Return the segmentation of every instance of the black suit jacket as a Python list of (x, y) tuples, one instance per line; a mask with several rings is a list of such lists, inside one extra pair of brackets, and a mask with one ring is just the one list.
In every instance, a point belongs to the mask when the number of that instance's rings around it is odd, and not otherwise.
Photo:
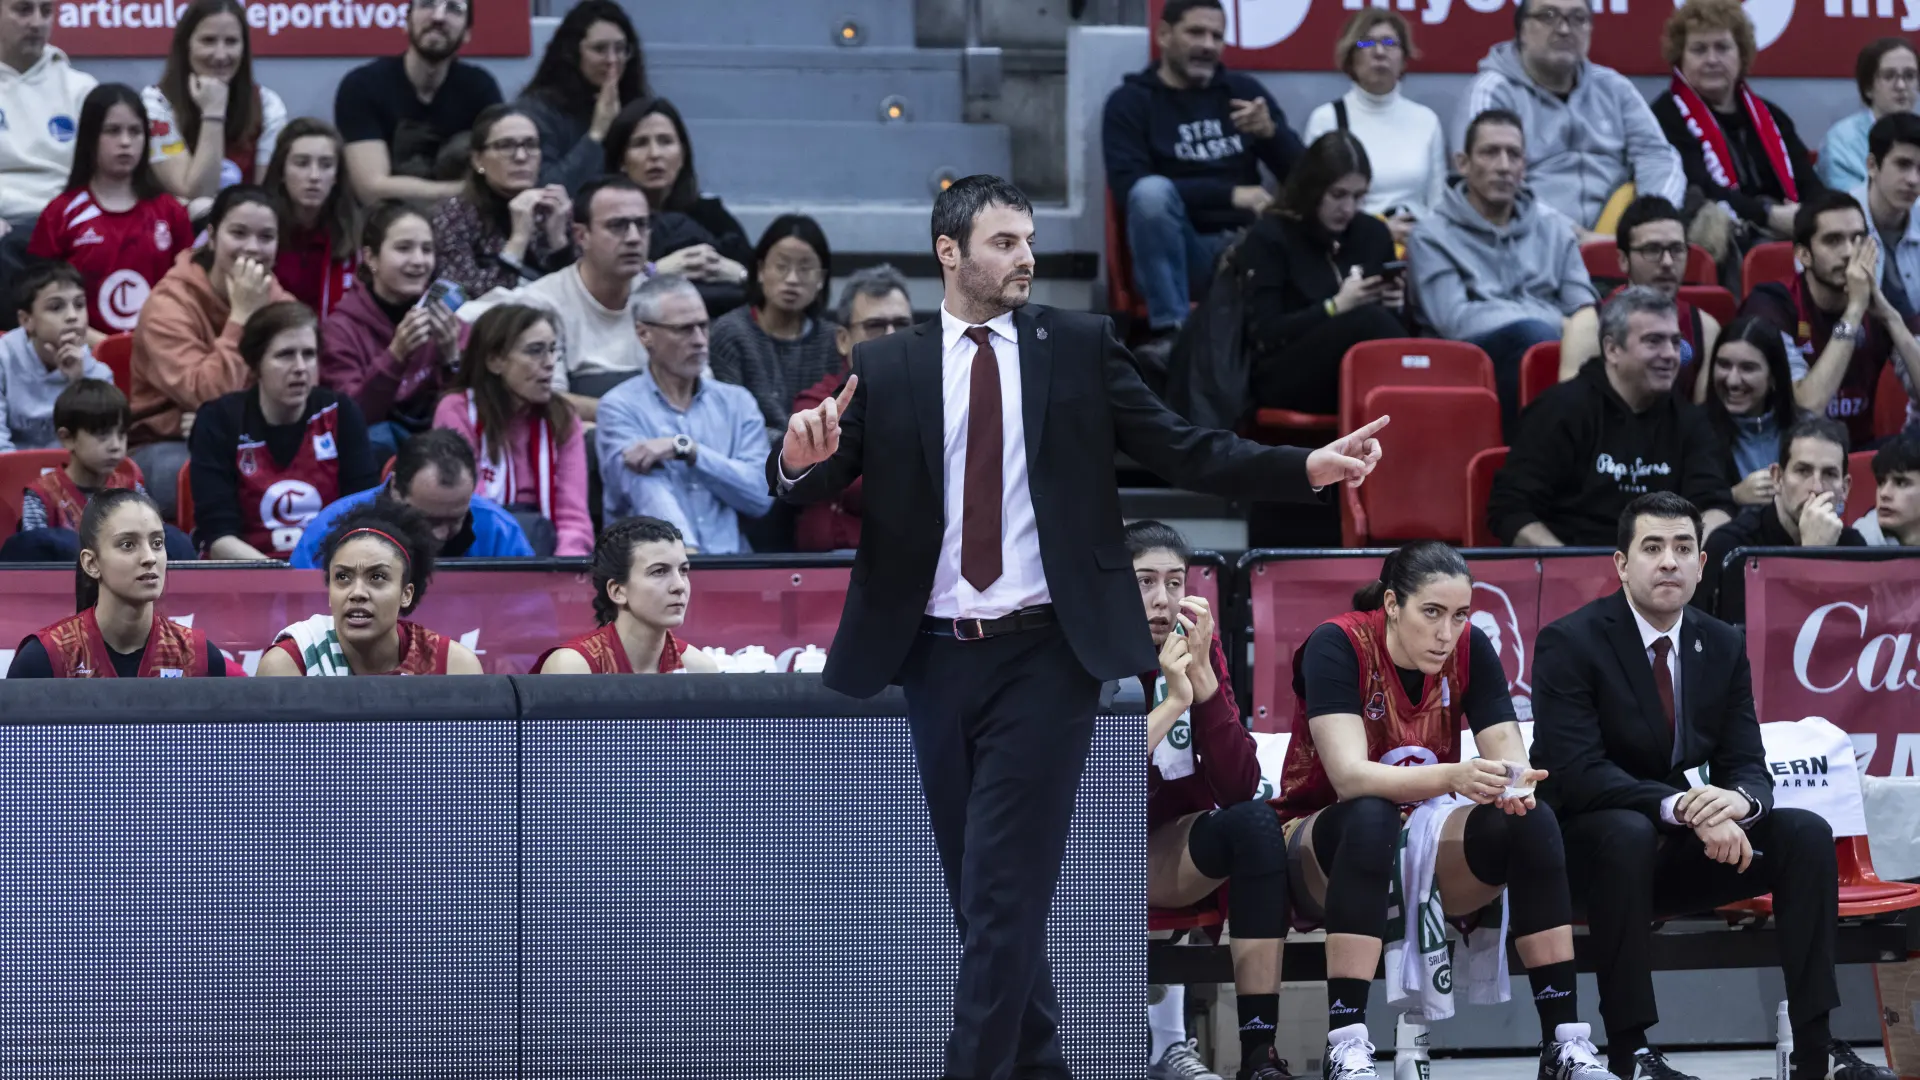
[[(1244, 499), (1313, 501), (1316, 497), (1305, 475), (1306, 449), (1261, 446), (1223, 431), (1194, 428), (1150, 393), (1105, 316), (1029, 306), (1016, 311), (1026, 453), (1042, 563), (1056, 615), (1078, 659), (1091, 675), (1106, 681), (1155, 668), (1156, 660), (1123, 536), (1114, 463), (1117, 449), (1176, 486)], [(824, 673), (825, 685), (862, 698), (897, 680), (929, 600), (945, 528), (941, 322), (937, 318), (855, 348), (852, 366), (860, 381), (840, 424), (840, 448), (781, 497), (797, 504), (829, 499), (860, 477), (865, 479), (862, 534), (842, 617)], [(769, 485), (780, 495), (778, 450), (767, 459)]]
[(1679, 655), (1681, 695), (1676, 707), (1679, 742), (1677, 753), (1657, 695), (1653, 670), (1623, 590), (1591, 603), (1544, 628), (1537, 640), (1533, 692), (1535, 731), (1531, 762), (1551, 774), (1539, 789), (1542, 798), (1564, 817), (1602, 809), (1630, 808), (1661, 824), (1660, 802), (1688, 787), (1685, 771), (1706, 763), (1711, 784), (1743, 792), (1765, 812), (1773, 806), (1772, 788), (1753, 702), (1750, 668), (1740, 630), (1688, 606), (1683, 615)]

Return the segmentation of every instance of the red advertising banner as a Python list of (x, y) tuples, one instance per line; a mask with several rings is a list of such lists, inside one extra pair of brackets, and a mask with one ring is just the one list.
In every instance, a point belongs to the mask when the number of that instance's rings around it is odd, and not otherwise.
[(1821, 715), (1851, 735), (1863, 773), (1902, 777), (1920, 773), (1920, 695), (1920, 658), (1913, 649), (1920, 634), (1920, 558), (1830, 559), (1768, 555), (1748, 558), (1744, 573), (1748, 621), (1748, 650), (1754, 673), (1756, 702), (1761, 720), (1792, 720)]
[[(1754, 24), (1759, 53), (1753, 73), (1764, 76), (1851, 78), (1856, 51), (1872, 39), (1920, 31), (1920, 0), (1746, 0), (1745, 10)], [(1224, 0), (1227, 13), (1227, 65), (1240, 69), (1335, 71), (1332, 50), (1346, 19), (1366, 4), (1361, 0)], [(1386, 0), (1370, 6), (1394, 8), (1407, 19), (1424, 58), (1413, 63), (1415, 72), (1473, 72), (1493, 45), (1514, 38), (1513, 0)], [(1669, 70), (1660, 56), (1661, 30), (1677, 4), (1644, 0), (1591, 0), (1594, 22), (1591, 59), (1629, 74), (1664, 75)], [(1149, 26), (1157, 25), (1164, 0), (1150, 0)]]
[[(398, 55), (407, 48), (408, 0), (244, 0), (253, 54), (260, 56), (342, 57)], [(183, 0), (56, 0), (53, 42), (74, 57), (166, 57), (178, 19), (188, 6)], [(469, 0), (473, 25), (472, 39), (461, 49), (462, 56), (527, 56), (531, 50), (531, 0)]]
[[(1296, 701), (1292, 689), (1292, 655), (1314, 628), (1327, 619), (1352, 609), (1351, 593), (1377, 575), (1383, 552), (1356, 552), (1350, 555), (1319, 555), (1300, 558), (1277, 557), (1256, 562), (1248, 570), (1253, 632), (1251, 722), (1257, 732), (1285, 731), (1291, 726)], [(1531, 719), (1531, 656), (1538, 628), (1619, 587), (1611, 557), (1599, 555), (1527, 556), (1485, 556), (1468, 558), (1475, 578), (1473, 625), (1485, 633), (1502, 657), (1520, 720)]]

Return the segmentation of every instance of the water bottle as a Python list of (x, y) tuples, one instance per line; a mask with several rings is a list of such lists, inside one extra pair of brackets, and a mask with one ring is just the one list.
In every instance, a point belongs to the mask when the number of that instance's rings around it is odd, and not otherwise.
[(1794, 1051), (1794, 1043), (1789, 1014), (1789, 1006), (1787, 1001), (1780, 1001), (1777, 1008), (1776, 1018), (1775, 1080), (1790, 1080), (1791, 1059)]
[(747, 646), (733, 655), (724, 670), (733, 673), (772, 673), (777, 670), (775, 657), (767, 652), (763, 646), (754, 644)]
[(818, 673), (823, 672), (827, 654), (816, 645), (809, 644), (794, 660), (791, 671), (805, 673)]
[(1394, 1080), (1430, 1080), (1430, 1034), (1427, 1026), (1409, 1018), (1408, 1014), (1402, 1013), (1399, 1017), (1396, 1026)]

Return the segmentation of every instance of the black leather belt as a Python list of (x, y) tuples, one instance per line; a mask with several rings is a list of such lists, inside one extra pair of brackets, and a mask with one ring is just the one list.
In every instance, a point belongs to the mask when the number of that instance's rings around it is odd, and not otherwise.
[(921, 628), (923, 633), (950, 636), (961, 641), (971, 641), (1029, 631), (1053, 625), (1056, 621), (1053, 605), (1047, 604), (1021, 609), (998, 618), (990, 619), (967, 618), (947, 619), (923, 615)]

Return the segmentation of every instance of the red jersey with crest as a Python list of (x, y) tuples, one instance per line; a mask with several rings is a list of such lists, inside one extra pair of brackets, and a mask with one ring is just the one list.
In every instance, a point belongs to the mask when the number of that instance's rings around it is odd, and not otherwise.
[(239, 509), (245, 524), (241, 538), (259, 550), (282, 559), (288, 558), (298, 545), (306, 524), (324, 508), (340, 495), (338, 429), (339, 411), (337, 403), (324, 406), (309, 418), (294, 459), (281, 468), (264, 441), (242, 430), (236, 449)]
[[(110, 651), (99, 628), (95, 609), (90, 608), (36, 633), (57, 678), (117, 678)], [(142, 678), (208, 677), (209, 673), (209, 646), (202, 634), (154, 614), (139, 673)]]
[[(539, 672), (549, 657), (562, 649), (571, 649), (584, 657), (593, 674), (635, 674), (616, 624), (610, 623), (590, 633), (576, 638), (541, 654), (533, 666), (534, 671)], [(654, 674), (667, 674), (684, 668), (682, 657), (689, 646), (677, 640), (668, 630)]]
[(125, 212), (111, 212), (102, 207), (88, 189), (63, 193), (42, 211), (28, 247), (31, 256), (70, 263), (80, 272), (88, 300), (90, 325), (97, 331), (109, 335), (133, 331), (150, 291), (172, 267), (180, 252), (192, 245), (193, 236), (187, 209), (169, 194), (141, 201)]
[[(1455, 762), (1459, 757), (1460, 732), (1468, 696), (1469, 648), (1455, 648), (1439, 672), (1425, 678), (1421, 701), (1411, 701), (1387, 650), (1385, 612), (1351, 612), (1327, 621), (1345, 633), (1358, 659), (1363, 722), (1367, 736), (1369, 759), (1384, 764), (1409, 766)], [(1291, 736), (1284, 761), (1281, 796), (1274, 802), (1283, 820), (1301, 819), (1339, 801), (1314, 745), (1304, 694), (1297, 696)], [(1292, 658), (1296, 679), (1302, 678), (1303, 645)]]
[[(401, 619), (396, 621), (400, 650), (398, 664), (392, 671), (376, 674), (410, 676), (447, 675), (451, 639), (417, 624)], [(307, 674), (307, 669), (299, 648), (291, 637), (282, 637), (272, 646), (290, 657), (303, 676)]]
[[(74, 483), (64, 468), (57, 468), (43, 473), (28, 485), (25, 490), (39, 499), (46, 512), (46, 528), (77, 529), (82, 515), (91, 497)], [(110, 475), (100, 490), (119, 488), (143, 491), (143, 474), (132, 458), (125, 458)]]

